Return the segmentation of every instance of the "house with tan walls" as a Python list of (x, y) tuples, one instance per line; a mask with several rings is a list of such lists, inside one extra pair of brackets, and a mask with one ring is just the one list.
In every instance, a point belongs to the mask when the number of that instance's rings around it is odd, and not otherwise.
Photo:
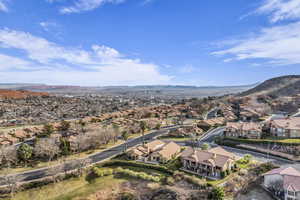
[(181, 155), (181, 161), (183, 165), (182, 170), (186, 171), (202, 176), (206, 177), (221, 178), (221, 173), (226, 171), (229, 170), (233, 169), (235, 161), (238, 159), (236, 155), (227, 151), (224, 149), (220, 147), (213, 148), (209, 150), (200, 150), (189, 147), (183, 151)]
[(166, 163), (166, 162), (175, 158), (180, 154), (181, 148), (180, 146), (173, 142), (166, 142), (159, 140), (155, 140), (146, 144), (137, 146), (133, 148), (126, 152), (127, 155), (130, 159), (139, 161), (157, 163)]

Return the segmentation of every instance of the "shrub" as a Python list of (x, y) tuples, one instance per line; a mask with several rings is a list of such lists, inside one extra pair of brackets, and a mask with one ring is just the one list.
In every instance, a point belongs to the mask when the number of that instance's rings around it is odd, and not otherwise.
[(253, 169), (256, 173), (257, 174), (259, 175), (267, 172), (277, 167), (272, 163), (268, 162), (270, 163), (264, 163), (260, 165), (254, 169)]
[(166, 178), (166, 182), (168, 185), (172, 185), (171, 186), (175, 184), (175, 182), (174, 178), (170, 177), (168, 177)]
[(131, 177), (145, 180), (150, 181), (156, 182), (160, 182), (160, 177), (149, 175), (147, 173), (141, 172), (136, 172), (128, 169), (124, 169), (120, 167), (118, 167), (114, 172), (118, 174), (123, 174), (123, 175)]
[(163, 166), (158, 165), (154, 165), (142, 163), (135, 162), (133, 161), (117, 160), (113, 160), (104, 163), (98, 166), (106, 167), (115, 166), (127, 166), (143, 168), (147, 169), (151, 169), (159, 171), (165, 173), (169, 175), (173, 175), (173, 171), (172, 171), (167, 168)]
[(213, 188), (213, 189), (211, 193), (211, 199), (216, 200), (223, 200), (225, 196), (224, 188), (220, 187), (217, 187)]
[(185, 173), (180, 172), (175, 175), (175, 180), (182, 180), (182, 179), (189, 183), (201, 188), (205, 188), (206, 186), (206, 181), (201, 180), (203, 179), (197, 178), (197, 177), (193, 175), (193, 176), (186, 175)]
[(96, 167), (95, 166), (92, 170), (93, 174), (94, 174), (98, 177), (108, 176), (113, 174), (113, 169), (103, 169)]

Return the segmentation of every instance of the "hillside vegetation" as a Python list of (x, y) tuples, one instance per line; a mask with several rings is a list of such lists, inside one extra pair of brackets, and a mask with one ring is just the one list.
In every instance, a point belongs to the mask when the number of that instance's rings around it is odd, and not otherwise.
[(300, 75), (290, 75), (288, 76), (283, 76), (274, 78), (267, 80), (264, 82), (253, 88), (242, 93), (241, 92), (241, 96), (251, 96), (266, 95), (274, 97), (289, 96), (293, 96), (299, 94), (300, 94)]

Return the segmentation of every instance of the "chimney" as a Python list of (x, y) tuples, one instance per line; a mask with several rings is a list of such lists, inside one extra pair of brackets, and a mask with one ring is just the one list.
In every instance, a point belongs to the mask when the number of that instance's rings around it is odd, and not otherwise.
[(216, 159), (217, 158), (217, 154), (215, 152), (213, 155), (213, 159)]

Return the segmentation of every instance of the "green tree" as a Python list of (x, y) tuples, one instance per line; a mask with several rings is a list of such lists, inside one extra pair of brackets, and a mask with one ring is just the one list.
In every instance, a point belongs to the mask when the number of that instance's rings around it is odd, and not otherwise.
[(252, 155), (248, 154), (246, 154), (246, 156), (245, 154), (243, 158), (246, 163), (249, 163), (252, 159), (253, 158)]
[(224, 200), (225, 196), (224, 188), (220, 187), (214, 187), (211, 193), (211, 199), (216, 200)]
[(145, 121), (140, 121), (140, 127), (142, 131), (142, 142), (144, 145), (144, 136), (146, 128), (147, 128), (146, 123)]
[(161, 127), (161, 123), (156, 124), (156, 127), (155, 127), (158, 131)]
[(42, 131), (40, 136), (43, 137), (48, 137), (54, 132), (54, 128), (52, 124), (44, 124)]
[(28, 161), (32, 156), (33, 152), (33, 148), (29, 145), (25, 143), (24, 143), (20, 145), (17, 151), (18, 155), (18, 158), (24, 162), (25, 162), (25, 165)]
[(123, 130), (122, 133), (122, 138), (123, 138), (125, 142), (125, 146), (123, 147), (125, 148), (124, 151), (128, 150), (127, 149), (127, 143), (126, 143), (129, 137), (129, 133), (125, 130)]

